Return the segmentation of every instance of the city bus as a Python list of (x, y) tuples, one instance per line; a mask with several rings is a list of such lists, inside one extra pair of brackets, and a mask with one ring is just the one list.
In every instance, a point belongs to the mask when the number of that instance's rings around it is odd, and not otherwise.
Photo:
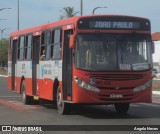
[(47, 100), (56, 102), (57, 108), (59, 114), (65, 114), (71, 112), (71, 107), (74, 105), (106, 105), (113, 104), (117, 113), (127, 113), (131, 103), (152, 103), (152, 67), (153, 69), (152, 57), (153, 49), (151, 37), (151, 27), (150, 20), (145, 18), (132, 16), (118, 15), (93, 15), (91, 16), (77, 16), (63, 20), (35, 27), (13, 32), (10, 35), (8, 50), (8, 87), (9, 89), (22, 95), (22, 102), (25, 104), (30, 104), (36, 100)]

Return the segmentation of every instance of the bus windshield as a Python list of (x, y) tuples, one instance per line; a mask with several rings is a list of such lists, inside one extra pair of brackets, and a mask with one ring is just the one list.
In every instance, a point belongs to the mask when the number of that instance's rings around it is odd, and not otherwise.
[(76, 42), (75, 55), (74, 59), (75, 65), (76, 68), (85, 70), (94, 71), (134, 71), (147, 70), (151, 68), (152, 59), (151, 56), (151, 38), (149, 35), (145, 34), (93, 34), (89, 33), (87, 34), (78, 34), (76, 38)]

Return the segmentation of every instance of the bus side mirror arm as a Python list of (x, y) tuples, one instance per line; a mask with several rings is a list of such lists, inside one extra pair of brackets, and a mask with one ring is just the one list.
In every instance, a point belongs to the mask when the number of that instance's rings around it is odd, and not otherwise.
[(75, 48), (75, 36), (74, 35), (70, 35), (69, 43), (69, 47), (73, 49)]

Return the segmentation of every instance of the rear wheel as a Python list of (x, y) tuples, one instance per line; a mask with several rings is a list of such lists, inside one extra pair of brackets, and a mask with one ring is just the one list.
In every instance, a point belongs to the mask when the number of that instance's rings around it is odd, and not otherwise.
[(59, 114), (63, 115), (64, 114), (68, 114), (70, 109), (69, 108), (69, 104), (65, 103), (63, 100), (62, 93), (59, 88), (58, 86), (56, 99), (57, 101), (57, 109)]
[(22, 96), (22, 100), (23, 104), (30, 104), (33, 100), (34, 99), (30, 96), (27, 96), (26, 94), (26, 90), (25, 81), (23, 79), (21, 89)]
[(128, 112), (130, 104), (128, 103), (116, 103), (118, 104), (114, 104), (115, 108), (117, 112), (117, 113), (122, 114), (126, 114)]

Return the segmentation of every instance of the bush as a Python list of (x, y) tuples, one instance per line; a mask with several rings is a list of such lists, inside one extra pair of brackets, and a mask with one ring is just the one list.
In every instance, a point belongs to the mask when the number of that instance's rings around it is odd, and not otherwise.
[(0, 66), (4, 67), (7, 66), (8, 60), (8, 40), (7, 39), (4, 39), (0, 40)]

